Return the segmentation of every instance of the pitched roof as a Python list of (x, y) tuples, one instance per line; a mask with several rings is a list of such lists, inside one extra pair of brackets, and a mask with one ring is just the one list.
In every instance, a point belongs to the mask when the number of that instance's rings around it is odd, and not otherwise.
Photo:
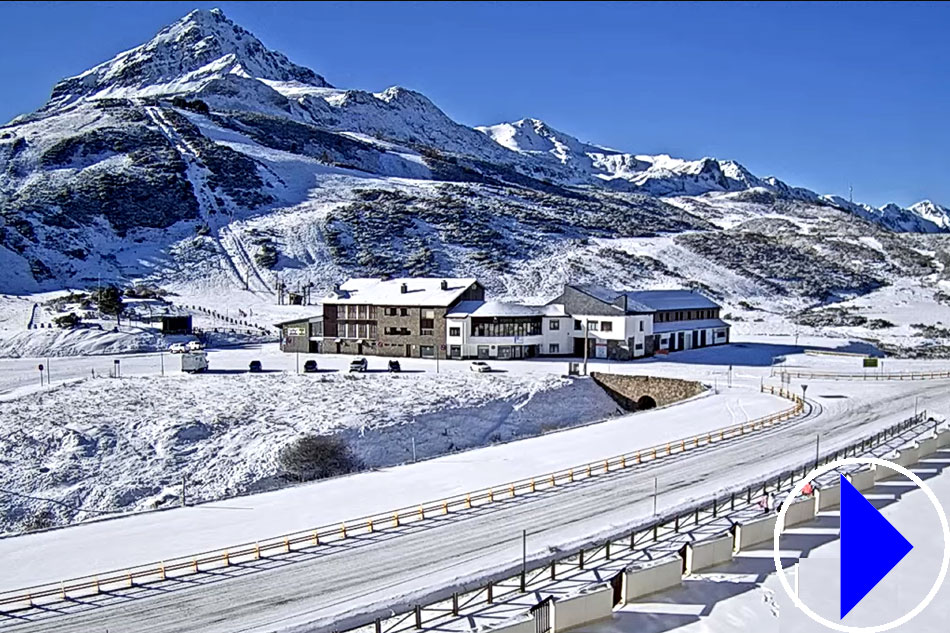
[(629, 300), (646, 306), (652, 311), (719, 308), (720, 306), (700, 293), (684, 289), (670, 289), (668, 290), (657, 290), (629, 291), (625, 293)]
[[(326, 304), (367, 304), (381, 306), (424, 306), (439, 307), (451, 305), (467, 290), (478, 281), (474, 278), (400, 278), (384, 280), (376, 278), (353, 278), (340, 285), (339, 292), (332, 294), (322, 301)], [(442, 289), (442, 282), (447, 283), (447, 289)], [(406, 293), (402, 292), (403, 283), (406, 287)]]

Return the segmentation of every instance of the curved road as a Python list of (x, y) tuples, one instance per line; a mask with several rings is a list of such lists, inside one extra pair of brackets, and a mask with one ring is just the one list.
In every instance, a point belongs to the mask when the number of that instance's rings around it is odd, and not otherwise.
[(422, 523), (350, 539), (345, 542), (164, 583), (20, 614), (23, 619), (8, 618), (0, 623), (0, 631), (59, 633), (70, 631), (160, 633), (183, 631), (227, 632), (310, 631), (345, 628), (348, 616), (372, 610), (384, 616), (388, 605), (406, 605), (464, 579), (476, 579), (520, 563), (522, 530), (528, 530), (529, 558), (543, 558), (554, 547), (576, 546), (600, 533), (617, 532), (652, 515), (653, 477), (659, 480), (661, 510), (727, 488), (736, 487), (814, 457), (816, 433), (821, 432), (822, 449), (829, 450), (912, 415), (917, 397), (921, 406), (944, 416), (950, 397), (945, 380), (876, 387), (814, 383), (809, 390), (809, 414), (766, 431), (628, 469)]

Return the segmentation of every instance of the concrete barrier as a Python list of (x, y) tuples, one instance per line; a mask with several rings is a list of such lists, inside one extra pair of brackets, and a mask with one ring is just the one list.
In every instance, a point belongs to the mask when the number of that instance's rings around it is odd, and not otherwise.
[(523, 614), (505, 621), (497, 626), (486, 629), (495, 633), (535, 633), (535, 624), (533, 615), (530, 614), (526, 615)]
[[(896, 471), (886, 467), (880, 466), (881, 467), (874, 465), (874, 478), (876, 482), (892, 477), (897, 475)], [(889, 461), (897, 462), (897, 458), (893, 456), (883, 458)]]
[(879, 469), (875, 468), (868, 468), (853, 472), (846, 475), (851, 484), (860, 492), (864, 492), (873, 488), (875, 483), (878, 479)]
[(591, 590), (569, 597), (557, 600), (553, 603), (554, 617), (553, 632), (555, 633), (606, 618), (611, 617), (613, 610), (613, 591), (610, 584), (596, 586)]
[(734, 543), (734, 552), (741, 552), (754, 545), (768, 541), (773, 539), (775, 525), (777, 520), (777, 515), (773, 513), (763, 517), (755, 519), (739, 524), (735, 524), (734, 529), (735, 534)]
[(840, 505), (841, 493), (841, 487), (839, 482), (831, 485), (827, 485), (821, 488), (816, 492), (817, 498), (817, 507), (819, 511), (835, 507)]
[(921, 440), (919, 443), (919, 458), (922, 459), (932, 455), (939, 449), (937, 437), (931, 437)]
[(704, 540), (688, 543), (685, 547), (685, 559), (684, 572), (686, 576), (695, 572), (727, 562), (731, 561), (733, 553), (734, 538), (732, 534), (727, 533)]
[(794, 501), (789, 506), (785, 515), (783, 529), (786, 529), (795, 525), (810, 521), (815, 518), (816, 510), (816, 501), (813, 496)]
[(898, 451), (898, 456), (895, 462), (900, 465), (909, 468), (918, 462), (920, 455), (918, 446), (903, 448)]
[(680, 586), (682, 582), (683, 560), (678, 556), (670, 556), (629, 567), (625, 570), (624, 587), (625, 602), (630, 602), (638, 598), (674, 587)]

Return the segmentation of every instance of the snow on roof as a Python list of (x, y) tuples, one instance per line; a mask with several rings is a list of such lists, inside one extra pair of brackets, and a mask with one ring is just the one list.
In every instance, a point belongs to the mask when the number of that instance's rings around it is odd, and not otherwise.
[[(615, 301), (626, 293), (623, 291), (616, 291), (602, 286), (591, 284), (582, 284), (572, 286), (588, 295), (605, 303), (613, 305)], [(626, 308), (626, 312), (652, 312), (654, 309), (644, 304), (636, 302), (628, 297)], [(620, 306), (615, 306), (619, 310), (621, 310)]]
[(689, 320), (659, 323), (654, 323), (654, 333), (657, 334), (680, 331), (713, 328), (730, 327), (727, 323), (719, 319), (707, 319), (705, 320)]
[[(328, 296), (323, 302), (329, 304), (366, 304), (386, 306), (449, 306), (478, 281), (474, 278), (400, 278), (385, 280), (374, 278), (352, 278), (341, 284), (339, 292)], [(404, 283), (407, 292), (401, 292)], [(443, 281), (447, 287), (442, 289)]]
[(510, 302), (490, 301), (463, 301), (449, 311), (446, 316), (463, 318), (468, 316), (479, 317), (549, 316), (565, 316), (563, 306), (557, 305), (527, 305)]
[(682, 289), (673, 289), (669, 290), (656, 290), (634, 291), (625, 292), (628, 299), (656, 311), (690, 309), (698, 309), (719, 308), (720, 306), (700, 293)]

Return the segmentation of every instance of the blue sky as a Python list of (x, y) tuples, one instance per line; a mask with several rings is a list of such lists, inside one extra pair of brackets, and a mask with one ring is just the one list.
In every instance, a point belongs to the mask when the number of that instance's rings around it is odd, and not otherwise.
[(220, 6), (229, 17), (296, 62), (314, 69), (336, 86), (375, 90), (398, 84), (423, 92), (456, 120), (473, 126), (533, 116), (587, 141), (639, 153), (665, 153), (688, 158), (711, 156), (738, 160), (758, 175), (775, 175), (794, 185), (846, 196), (852, 183), (856, 199), (878, 205), (891, 201), (906, 205), (927, 197), (950, 207), (950, 81), (949, 6), (906, 3), (836, 4), (663, 4), (207, 3), (4, 3), (0, 8), (0, 120), (41, 106), (55, 82), (141, 43), (192, 8)]

